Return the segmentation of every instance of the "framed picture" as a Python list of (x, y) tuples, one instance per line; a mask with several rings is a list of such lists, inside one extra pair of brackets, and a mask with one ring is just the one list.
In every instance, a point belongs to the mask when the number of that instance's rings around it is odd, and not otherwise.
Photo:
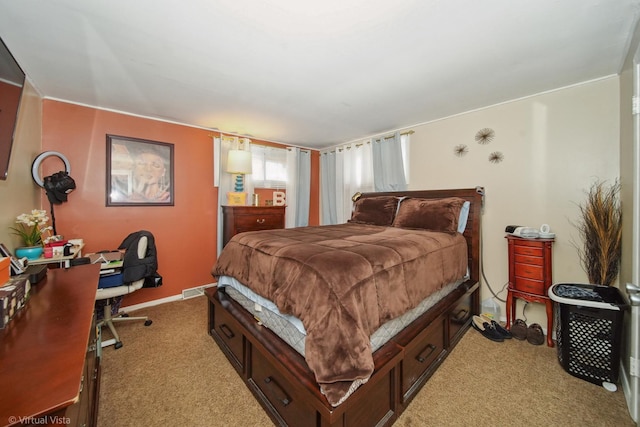
[(107, 163), (106, 172), (106, 206), (174, 206), (174, 144), (111, 135), (107, 135), (106, 154)]

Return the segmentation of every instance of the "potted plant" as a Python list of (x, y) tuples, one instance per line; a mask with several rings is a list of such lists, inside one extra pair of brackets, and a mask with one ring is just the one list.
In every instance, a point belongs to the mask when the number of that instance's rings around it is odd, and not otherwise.
[(43, 234), (51, 231), (52, 227), (47, 225), (49, 219), (45, 211), (35, 209), (27, 214), (20, 214), (16, 220), (17, 227), (10, 227), (14, 234), (20, 236), (25, 246), (16, 248), (15, 253), (16, 257), (20, 258), (25, 257), (28, 259), (37, 259), (42, 255), (43, 249)]
[(583, 245), (577, 247), (583, 268), (587, 274), (590, 283), (611, 286), (618, 276), (621, 256), (622, 222), (622, 213), (619, 196), (620, 190), (620, 185), (617, 179), (612, 185), (602, 181), (594, 182), (587, 193), (587, 198), (580, 206), (580, 217), (576, 225)]

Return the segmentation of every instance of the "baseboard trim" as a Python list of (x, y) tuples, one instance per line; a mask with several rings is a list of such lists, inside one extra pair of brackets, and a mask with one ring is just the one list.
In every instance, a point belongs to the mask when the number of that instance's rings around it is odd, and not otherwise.
[[(122, 307), (120, 311), (126, 313), (135, 311), (141, 309), (155, 306), (171, 302), (179, 301), (184, 299), (183, 295), (181, 290), (181, 293), (179, 294), (154, 300), (132, 305)], [(216, 286), (216, 283), (210, 283), (197, 288), (206, 288)]]
[(640, 417), (638, 413), (639, 409), (640, 409), (638, 403), (632, 401), (633, 397), (636, 393), (633, 389), (633, 387), (630, 374), (627, 369), (622, 359), (620, 362), (620, 381), (627, 405), (627, 408), (631, 417), (636, 423), (640, 425)]

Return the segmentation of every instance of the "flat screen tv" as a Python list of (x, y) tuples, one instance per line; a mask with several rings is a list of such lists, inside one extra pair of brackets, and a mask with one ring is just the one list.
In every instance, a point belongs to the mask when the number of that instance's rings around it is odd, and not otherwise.
[(8, 172), (10, 156), (13, 142), (21, 96), (24, 85), (25, 77), (24, 73), (6, 46), (3, 40), (0, 37), (0, 180), (6, 180)]

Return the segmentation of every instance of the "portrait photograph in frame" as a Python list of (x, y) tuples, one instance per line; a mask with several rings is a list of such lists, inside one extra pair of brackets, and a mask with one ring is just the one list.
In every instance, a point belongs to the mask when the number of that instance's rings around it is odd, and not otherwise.
[(106, 144), (106, 206), (174, 206), (174, 144), (120, 136), (107, 135)]

